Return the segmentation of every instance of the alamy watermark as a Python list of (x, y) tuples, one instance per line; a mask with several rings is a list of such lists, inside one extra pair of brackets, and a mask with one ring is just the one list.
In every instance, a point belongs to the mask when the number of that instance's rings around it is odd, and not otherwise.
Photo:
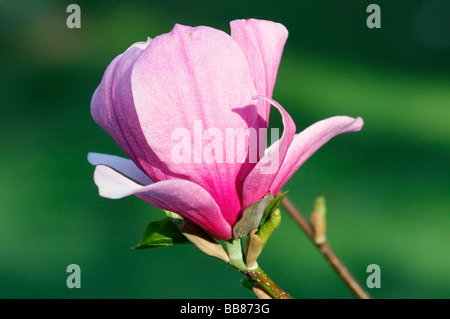
[(203, 163), (207, 164), (216, 163), (256, 163), (260, 162), (261, 174), (272, 174), (278, 171), (280, 165), (279, 154), (279, 128), (271, 128), (271, 145), (267, 150), (267, 138), (268, 128), (262, 128), (230, 128), (222, 129), (211, 127), (204, 129), (202, 120), (194, 120), (193, 131), (183, 127), (175, 128), (171, 134), (171, 140), (178, 142), (171, 148), (171, 158), (173, 162), (177, 164), (184, 163), (188, 164), (193, 163)]
[(78, 29), (81, 28), (81, 10), (79, 5), (75, 4), (71, 4), (67, 6), (66, 12), (71, 14), (66, 18), (66, 23), (67, 27), (71, 29), (76, 28)]
[(66, 278), (66, 283), (67, 287), (71, 289), (76, 288), (81, 288), (81, 270), (79, 265), (75, 264), (71, 264), (67, 266), (66, 272), (71, 274)]
[(371, 289), (374, 288), (381, 288), (381, 269), (379, 265), (377, 264), (371, 264), (367, 266), (366, 272), (371, 273), (367, 278), (366, 283), (367, 287)]
[(371, 4), (367, 7), (366, 12), (371, 13), (368, 17), (367, 16), (366, 23), (367, 27), (371, 29), (376, 28), (381, 28), (381, 10), (379, 5), (375, 4)]

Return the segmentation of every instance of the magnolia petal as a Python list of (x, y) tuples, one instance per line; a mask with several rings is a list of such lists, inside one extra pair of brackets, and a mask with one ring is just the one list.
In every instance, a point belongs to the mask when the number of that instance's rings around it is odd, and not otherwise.
[[(214, 199), (220, 207), (225, 218), (231, 225), (235, 222), (241, 210), (241, 204), (236, 184), (237, 177), (247, 156), (248, 150), (237, 154), (236, 147), (228, 149), (225, 142), (218, 144), (215, 154), (223, 154), (211, 161), (205, 159), (205, 150), (208, 143), (204, 137), (208, 130), (213, 130), (225, 138), (228, 129), (239, 130), (246, 130), (254, 125), (258, 117), (257, 109), (251, 97), (257, 93), (251, 77), (247, 60), (242, 51), (229, 35), (221, 31), (207, 27), (192, 27), (176, 25), (170, 33), (155, 37), (134, 65), (131, 78), (134, 103), (140, 126), (147, 142), (159, 163), (153, 160), (140, 164), (146, 174), (155, 181), (171, 179), (187, 179), (204, 188)], [(181, 160), (174, 160), (173, 151), (179, 143), (187, 144), (187, 155)], [(232, 161), (227, 161), (226, 155), (233, 151), (236, 156)]]
[(168, 180), (155, 183), (145, 186), (140, 185), (129, 179), (107, 166), (101, 165), (97, 165), (94, 174), (94, 180), (99, 189), (99, 194), (104, 197), (114, 199), (122, 198), (133, 194), (153, 205), (159, 208), (173, 212), (187, 219), (196, 224), (210, 234), (214, 238), (223, 240), (232, 238), (232, 231), (231, 227), (222, 216), (219, 207), (211, 196), (200, 186), (185, 180)]
[(125, 152), (131, 159), (141, 158), (145, 158), (145, 147), (137, 148), (133, 147), (141, 135), (136, 115), (129, 111), (134, 108), (131, 90), (130, 76), (132, 67), (142, 52), (150, 43), (152, 39), (148, 38), (147, 42), (139, 42), (134, 44), (112, 61), (106, 70), (100, 84), (94, 92), (91, 102), (91, 112), (94, 119), (116, 142)]
[(129, 179), (128, 178), (109, 167), (104, 165), (97, 165), (94, 172), (94, 181), (98, 188), (99, 195), (106, 198), (115, 199), (119, 199), (130, 195), (142, 186)]
[(140, 170), (133, 161), (119, 156), (89, 152), (88, 155), (88, 162), (94, 166), (99, 165), (104, 165), (109, 167), (125, 175), (141, 184), (146, 185), (153, 183), (153, 181)]
[[(243, 19), (230, 22), (231, 30), (231, 36), (236, 43), (240, 46), (246, 57), (250, 67), (251, 75), (258, 93), (271, 99), (275, 83), (277, 73), (285, 43), (288, 36), (288, 30), (281, 24), (270, 21), (253, 19)], [(260, 114), (267, 124), (269, 118), (270, 104), (266, 101), (260, 100), (258, 113)]]
[(273, 100), (266, 97), (258, 96), (254, 97), (258, 99), (263, 99), (270, 103), (280, 111), (284, 127), (282, 136), (276, 143), (272, 144), (269, 151), (264, 155), (247, 176), (243, 184), (242, 195), (243, 193), (243, 208), (260, 199), (267, 194), (284, 160), (289, 147), (294, 137), (296, 128), (295, 124), (290, 116), (284, 108), (280, 104)]
[(296, 135), (287, 152), (286, 156), (276, 177), (270, 189), (270, 191), (276, 194), (305, 161), (318, 150), (318, 149), (332, 138), (342, 133), (360, 131), (364, 123), (361, 117), (353, 118), (345, 116), (336, 116), (318, 122), (310, 126), (300, 133)]

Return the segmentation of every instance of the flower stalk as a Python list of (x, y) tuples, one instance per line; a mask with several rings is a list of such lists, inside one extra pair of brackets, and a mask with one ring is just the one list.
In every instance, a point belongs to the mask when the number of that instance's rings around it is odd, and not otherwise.
[(239, 270), (239, 271), (243, 271), (247, 269), (247, 267), (243, 259), (241, 240), (236, 238), (227, 241), (225, 241), (225, 246), (226, 246), (230, 261), (229, 260), (230, 265)]
[[(247, 269), (242, 272), (250, 278), (255, 284), (260, 286), (268, 295), (274, 299), (294, 299), (290, 295), (281, 288), (258, 266), (257, 268), (253, 270)], [(257, 295), (259, 298), (258, 294)]]
[(257, 268), (252, 269), (248, 267), (244, 260), (242, 252), (241, 239), (234, 238), (225, 242), (229, 257), (229, 264), (247, 276), (252, 285), (252, 289), (258, 298), (265, 298), (269, 297), (275, 299), (292, 299), (292, 297), (275, 283), (260, 267), (256, 262), (256, 258), (252, 257)]

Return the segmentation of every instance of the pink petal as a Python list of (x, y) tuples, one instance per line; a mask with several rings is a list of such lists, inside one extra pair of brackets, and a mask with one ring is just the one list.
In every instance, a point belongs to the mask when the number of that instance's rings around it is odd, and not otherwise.
[[(241, 153), (232, 163), (226, 163), (225, 154), (231, 150), (223, 147), (223, 163), (207, 163), (203, 158), (201, 142), (203, 133), (210, 128), (218, 129), (225, 138), (227, 129), (246, 129), (253, 126), (257, 118), (257, 112), (251, 97), (256, 93), (246, 58), (242, 51), (229, 35), (221, 31), (207, 27), (191, 27), (176, 25), (170, 33), (156, 37), (138, 59), (133, 68), (131, 79), (134, 103), (140, 127), (147, 142), (154, 154), (154, 159), (139, 163), (147, 175), (156, 181), (175, 178), (180, 179), (187, 179), (204, 188), (214, 199), (220, 207), (225, 218), (230, 224), (234, 224), (240, 211), (240, 201), (236, 184), (236, 179), (248, 152)], [(172, 150), (181, 141), (173, 139), (172, 135), (176, 129), (186, 129), (191, 137), (191, 151), (190, 163), (176, 162), (172, 157)], [(195, 132), (196, 123), (201, 125), (200, 143), (196, 143), (198, 136)]]
[(154, 182), (140, 170), (132, 160), (121, 157), (112, 155), (90, 152), (92, 153), (88, 153), (88, 159), (89, 163), (95, 166), (98, 165), (104, 165), (109, 167), (125, 175), (141, 184), (148, 185)]
[(258, 96), (254, 98), (261, 98), (272, 104), (274, 106), (281, 112), (284, 130), (281, 138), (269, 148), (269, 152), (266, 153), (256, 165), (246, 178), (243, 184), (243, 207), (244, 209), (250, 204), (262, 198), (268, 193), (273, 182), (284, 160), (289, 147), (294, 137), (296, 128), (295, 124), (290, 116), (279, 103), (273, 100), (265, 97)]
[(131, 73), (132, 67), (143, 51), (151, 42), (151, 38), (146, 42), (139, 42), (134, 44), (123, 53), (115, 58), (108, 67), (99, 86), (95, 91), (91, 103), (91, 112), (94, 119), (116, 142), (130, 158), (140, 165), (140, 162), (150, 158), (152, 153), (146, 144), (134, 109), (134, 104), (131, 89)]
[(100, 196), (115, 199), (122, 198), (133, 194), (153, 205), (162, 209), (174, 212), (193, 222), (206, 231), (215, 238), (222, 240), (230, 239), (232, 236), (232, 229), (222, 216), (218, 206), (210, 195), (200, 186), (185, 180), (169, 180), (159, 182), (145, 186), (141, 186), (107, 166), (101, 165), (97, 165), (94, 174), (94, 180), (99, 189)]
[(345, 116), (336, 116), (318, 122), (310, 126), (300, 133), (296, 135), (287, 152), (286, 157), (270, 189), (273, 194), (276, 194), (303, 163), (323, 145), (332, 138), (342, 133), (359, 131), (364, 124), (362, 118), (353, 118)]
[[(285, 43), (288, 36), (288, 30), (281, 24), (269, 21), (252, 19), (246, 19), (244, 20), (235, 20), (230, 22), (231, 30), (231, 36), (238, 44), (244, 53), (249, 63), (251, 74), (257, 90), (257, 94), (271, 98), (275, 83), (277, 73)], [(259, 108), (259, 113), (267, 124), (269, 118), (270, 104), (264, 100), (260, 100), (258, 104)]]

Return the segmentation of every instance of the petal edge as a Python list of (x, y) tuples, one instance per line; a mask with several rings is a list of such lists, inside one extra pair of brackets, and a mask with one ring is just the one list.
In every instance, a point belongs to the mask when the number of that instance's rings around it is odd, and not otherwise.
[(342, 133), (360, 131), (364, 123), (362, 118), (353, 118), (346, 116), (336, 116), (322, 120), (310, 126), (295, 136), (287, 152), (286, 157), (275, 179), (274, 180), (270, 189), (275, 194), (280, 190), (289, 179), (309, 157), (313, 155), (317, 150), (332, 138)]
[(211, 196), (201, 186), (186, 180), (179, 180), (173, 179), (142, 186), (125, 177), (108, 166), (97, 165), (94, 174), (94, 180), (99, 189), (99, 193), (101, 196), (113, 199), (119, 199), (133, 194), (144, 200), (152, 205), (162, 209), (174, 212), (191, 221), (209, 233), (212, 237), (222, 240), (230, 239), (232, 236), (232, 228), (223, 217), (217, 204)]

